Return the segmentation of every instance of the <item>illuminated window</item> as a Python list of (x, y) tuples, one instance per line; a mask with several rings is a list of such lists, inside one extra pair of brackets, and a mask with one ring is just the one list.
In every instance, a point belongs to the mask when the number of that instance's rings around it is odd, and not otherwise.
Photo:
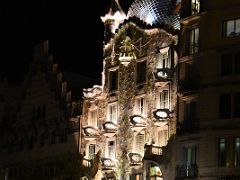
[(113, 70), (109, 71), (109, 89), (110, 93), (112, 91), (114, 91), (118, 89), (118, 70)]
[(145, 97), (138, 97), (136, 100), (135, 108), (136, 114), (138, 114), (144, 116), (146, 115), (146, 109), (145, 111), (146, 106), (146, 102)]
[(199, 28), (194, 28), (190, 30), (189, 33), (189, 54), (191, 54), (195, 53), (199, 51)]
[(97, 110), (95, 109), (96, 110), (91, 110), (89, 113), (89, 124), (88, 125), (90, 126), (97, 127)]
[(167, 90), (162, 90), (164, 91), (160, 92), (160, 109), (169, 109), (169, 91)]
[(157, 145), (163, 147), (161, 146), (166, 146), (168, 139), (168, 130), (160, 130), (159, 132), (158, 130), (157, 137)]
[(160, 69), (165, 68), (170, 68), (170, 62), (171, 64), (170, 60), (171, 62), (171, 57), (169, 52), (164, 52), (166, 53), (158, 53), (156, 56), (156, 68)]
[(113, 159), (115, 159), (115, 141), (108, 141), (108, 158)]
[(116, 124), (117, 124), (117, 119), (118, 115), (117, 111), (118, 113), (117, 108), (117, 103), (111, 103), (113, 104), (109, 104), (108, 107), (108, 121), (110, 121)]
[(235, 36), (239, 36), (240, 34), (240, 19), (234, 19), (232, 20), (228, 20), (223, 22), (223, 35), (228, 37)]
[(147, 68), (146, 70), (147, 65), (147, 61), (142, 61), (137, 63), (136, 72), (136, 82), (137, 84), (142, 83), (144, 83), (146, 80), (146, 72)]
[(191, 14), (194, 15), (198, 14), (200, 11), (200, 0), (192, 0), (191, 5)]
[(226, 139), (224, 138), (220, 138), (218, 141), (218, 165), (221, 166), (226, 166)]
[(89, 149), (89, 153), (88, 156), (89, 154), (89, 159), (94, 159), (95, 155), (95, 144), (90, 144), (88, 148), (89, 148), (88, 151)]
[(145, 145), (144, 140), (144, 134), (137, 134), (139, 135), (135, 136), (135, 152), (141, 154), (145, 153), (144, 152), (144, 143)]
[(240, 138), (238, 137), (239, 138), (235, 138), (234, 147), (234, 164), (235, 166), (239, 166), (240, 164)]

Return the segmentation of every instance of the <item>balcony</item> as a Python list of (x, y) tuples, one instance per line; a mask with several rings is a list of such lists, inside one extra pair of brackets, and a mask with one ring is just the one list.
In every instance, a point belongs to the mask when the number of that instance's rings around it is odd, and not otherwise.
[(171, 117), (171, 113), (169, 109), (165, 108), (166, 109), (158, 109), (153, 112), (153, 114), (156, 120), (155, 125), (159, 126), (160, 127), (164, 126), (168, 123), (168, 119)]
[(140, 132), (141, 131), (146, 127), (147, 123), (147, 122), (142, 116), (136, 115), (134, 115), (130, 117), (131, 127), (132, 130), (136, 132)]
[(84, 138), (88, 140), (92, 140), (96, 139), (96, 138), (99, 134), (96, 128), (92, 126), (85, 126), (84, 128), (83, 126)]
[(199, 80), (196, 78), (191, 79), (183, 80), (179, 81), (178, 90), (178, 91), (181, 96), (185, 96), (195, 93), (199, 88)]
[(131, 167), (132, 166), (141, 165), (142, 163), (143, 156), (141, 154), (137, 153), (129, 153), (128, 155), (129, 157)]
[(178, 165), (176, 168), (176, 177), (179, 178), (188, 178), (197, 177), (197, 165), (195, 164), (191, 164), (193, 165)]
[(173, 76), (173, 70), (169, 68), (156, 68), (154, 72), (154, 74), (155, 82), (156, 86), (162, 86), (167, 85), (165, 84), (172, 80)]
[(162, 156), (163, 151), (163, 147), (152, 145), (153, 144), (149, 145), (145, 144), (145, 151), (144, 158), (142, 159), (147, 160), (154, 161), (160, 164), (164, 163), (163, 162), (163, 154)]
[(109, 137), (113, 137), (117, 132), (118, 126), (114, 123), (111, 121), (107, 121), (101, 126), (103, 126), (103, 130), (104, 136)]
[(102, 170), (112, 170), (116, 167), (115, 163), (112, 159), (108, 158), (101, 158), (101, 162)]

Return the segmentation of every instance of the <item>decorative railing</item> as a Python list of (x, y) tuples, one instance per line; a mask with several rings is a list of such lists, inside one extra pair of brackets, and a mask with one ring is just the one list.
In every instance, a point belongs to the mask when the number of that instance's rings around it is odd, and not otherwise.
[(83, 127), (84, 137), (87, 138), (97, 138), (95, 137), (99, 135), (99, 134), (97, 129), (91, 126), (85, 126), (87, 127)]
[(90, 159), (83, 158), (82, 163), (83, 166), (88, 167), (90, 168), (92, 165), (92, 163)]
[(152, 154), (156, 155), (160, 155), (158, 156), (162, 155), (162, 147), (152, 145), (151, 147), (152, 149)]
[(108, 133), (109, 132), (110, 133), (118, 131), (117, 130), (117, 124), (116, 124), (111, 121), (105, 121), (107, 122), (103, 123), (103, 126), (102, 124), (104, 132)]
[(162, 155), (162, 148), (164, 147), (157, 146), (150, 144), (152, 145), (147, 145), (146, 143), (145, 148), (145, 155), (158, 155), (158, 156)]
[(178, 165), (176, 168), (176, 177), (183, 177), (181, 178), (188, 177), (196, 177), (197, 175), (197, 165), (195, 164), (191, 164), (193, 165)]
[(129, 153), (128, 156), (129, 156), (130, 164), (132, 165), (141, 164), (142, 162), (143, 156), (141, 154), (137, 153)]
[(165, 108), (166, 109), (158, 109), (153, 112), (154, 117), (158, 120), (160, 121), (165, 120), (170, 117), (171, 113), (169, 109)]
[(113, 169), (115, 167), (115, 163), (112, 159), (108, 158), (101, 158), (101, 161), (102, 169)]
[(170, 80), (171, 79), (173, 74), (173, 70), (169, 68), (156, 68), (154, 74), (155, 79), (157, 82), (161, 82), (161, 81), (165, 82)]
[(139, 132), (140, 131), (144, 128), (146, 127), (147, 123), (147, 122), (142, 116), (136, 115), (134, 115), (130, 117), (131, 127), (132, 129)]

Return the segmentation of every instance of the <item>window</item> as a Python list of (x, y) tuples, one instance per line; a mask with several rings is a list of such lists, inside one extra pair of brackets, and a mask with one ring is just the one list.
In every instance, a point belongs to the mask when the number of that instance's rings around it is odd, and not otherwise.
[(146, 113), (145, 108), (145, 97), (140, 97), (136, 99), (136, 114), (138, 114), (144, 116), (145, 116), (145, 111)]
[(240, 19), (234, 19), (232, 20), (228, 20), (223, 22), (223, 35), (229, 37), (233, 36), (237, 36), (240, 35), (239, 32), (240, 34)]
[(190, 101), (192, 102), (185, 103), (185, 120), (188, 121), (192, 121), (196, 119), (196, 101)]
[(236, 93), (234, 95), (234, 117), (240, 117), (240, 92)]
[(171, 57), (170, 48), (168, 52), (165, 52), (161, 53), (161, 52), (157, 54), (156, 61), (156, 68), (160, 69), (165, 68), (170, 68), (171, 61)]
[(218, 165), (221, 166), (225, 166), (226, 164), (226, 139), (224, 138), (220, 138), (218, 141)]
[(191, 166), (195, 164), (196, 164), (196, 147), (185, 147), (184, 150), (184, 162), (186, 163), (183, 163), (187, 166)]
[(146, 68), (147, 64), (146, 61), (142, 61), (137, 63), (136, 74), (136, 82), (137, 84), (142, 83), (144, 83), (146, 80)]
[(160, 130), (159, 132), (158, 130), (158, 135), (157, 144), (162, 147), (162, 146), (166, 146), (168, 139), (168, 130)]
[(169, 91), (167, 90), (162, 90), (164, 91), (160, 92), (160, 109), (169, 109)]
[(232, 74), (232, 54), (222, 54), (221, 61), (221, 74), (222, 76), (226, 76)]
[(237, 92), (232, 94), (228, 93), (222, 94), (220, 95), (219, 112), (219, 117), (220, 119), (235, 118), (239, 118), (240, 116), (240, 92)]
[(89, 147), (89, 159), (94, 159), (95, 155), (95, 144), (90, 144)]
[(135, 152), (141, 154), (145, 153), (144, 152), (144, 134), (138, 134), (135, 138)]
[(240, 138), (239, 137), (234, 139), (235, 140), (234, 145), (234, 164), (235, 166), (239, 166), (240, 164)]
[(90, 111), (89, 122), (89, 126), (97, 127), (97, 110), (92, 110)]
[(108, 157), (111, 159), (115, 159), (115, 141), (109, 141), (108, 144)]
[(194, 15), (198, 14), (200, 11), (200, 0), (192, 0), (191, 5), (191, 14)]
[(113, 71), (109, 71), (109, 91), (111, 91), (109, 92), (114, 91), (118, 89), (118, 70), (111, 70)]
[(219, 109), (219, 113), (220, 119), (230, 118), (231, 116), (231, 94), (221, 94), (220, 97)]
[(235, 53), (236, 54), (230, 53), (222, 54), (221, 59), (221, 76), (225, 76), (234, 75), (232, 74), (236, 75), (240, 74), (240, 53), (239, 52)]
[(235, 53), (234, 64), (234, 74), (235, 74), (239, 75), (240, 73), (240, 52), (236, 52), (238, 53)]
[(189, 54), (191, 54), (195, 53), (199, 51), (199, 28), (194, 28), (190, 30), (189, 33), (189, 47), (188, 51), (189, 49)]
[(117, 111), (118, 113), (117, 108), (117, 104), (115, 103), (113, 104), (109, 104), (108, 109), (108, 121), (110, 121), (116, 124), (117, 124), (117, 116), (118, 118)]

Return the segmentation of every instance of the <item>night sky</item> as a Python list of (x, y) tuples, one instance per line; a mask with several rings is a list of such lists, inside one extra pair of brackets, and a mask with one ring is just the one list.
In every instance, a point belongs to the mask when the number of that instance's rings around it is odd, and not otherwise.
[[(30, 0), (24, 0), (22, 1), (4, 1), (0, 3), (0, 17), (1, 29), (0, 38), (1, 42), (0, 59), (1, 57), (0, 75), (8, 78), (10, 82), (18, 83), (22, 81), (25, 73), (27, 73), (29, 64), (32, 60), (34, 45), (46, 39), (50, 40), (50, 51), (59, 63), (62, 70), (74, 72), (86, 76), (96, 78), (100, 78), (102, 69), (102, 58), (103, 32), (104, 28), (99, 16), (105, 15), (108, 10), (112, 0), (73, 1), (75, 2), (68, 1)], [(120, 3), (125, 13), (133, 1), (131, 0), (120, 0)]]

